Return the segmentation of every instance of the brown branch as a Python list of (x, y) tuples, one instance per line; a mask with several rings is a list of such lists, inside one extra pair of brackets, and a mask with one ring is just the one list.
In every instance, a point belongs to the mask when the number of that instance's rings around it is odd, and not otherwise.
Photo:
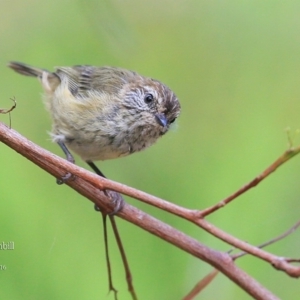
[(9, 124), (10, 124), (9, 128), (11, 128), (11, 114), (10, 114), (16, 107), (16, 101), (14, 97), (9, 99), (11, 100), (15, 103), (10, 107), (12, 108), (6, 109), (0, 109), (0, 114), (7, 114), (8, 112), (9, 116)]
[(213, 270), (196, 284), (193, 288), (182, 300), (192, 300), (206, 287), (212, 282), (219, 272), (215, 269), (213, 269)]
[[(215, 269), (212, 271), (197, 283), (193, 289), (182, 299), (184, 300), (191, 300), (195, 298), (203, 289), (209, 285), (219, 272)], [(280, 235), (266, 242), (261, 244), (257, 247), (261, 249), (277, 242), (285, 238), (294, 232), (300, 225), (300, 221), (299, 221), (286, 231)], [(231, 256), (234, 261), (237, 259), (242, 257), (248, 254), (247, 252), (241, 252)], [(299, 263), (300, 259), (290, 258), (284, 258), (285, 261), (289, 263), (295, 263), (295, 262)], [(233, 251), (233, 249), (228, 252), (229, 253)]]
[(114, 233), (116, 239), (123, 263), (125, 271), (126, 280), (128, 287), (128, 291), (129, 291), (131, 295), (133, 300), (137, 300), (137, 296), (133, 285), (131, 272), (130, 269), (125, 252), (117, 227), (115, 219), (113, 215), (109, 215)]
[(11, 100), (15, 103), (8, 109), (0, 109), (0, 114), (6, 114), (12, 112), (16, 107), (16, 102), (15, 98), (10, 98), (10, 100)]
[[(123, 192), (128, 195), (133, 194), (135, 198), (142, 198), (142, 200), (155, 198), (164, 208), (169, 207), (171, 212), (175, 211), (180, 215), (184, 210), (195, 222), (195, 211), (192, 211), (173, 206), (165, 201), (149, 195), (145, 197), (147, 194), (100, 177), (88, 171), (70, 163), (63, 159), (41, 148), (25, 138), (15, 131), (0, 123), (0, 141), (4, 143), (18, 152), (55, 177), (60, 178), (67, 172), (74, 174), (76, 178), (67, 182), (66, 184), (93, 202), (102, 209), (110, 212), (113, 208), (109, 198), (102, 192), (98, 189), (111, 189), (121, 193)], [(155, 235), (194, 256), (208, 263), (229, 278), (255, 299), (278, 299), (273, 294), (262, 286), (255, 280), (235, 265), (229, 254), (219, 252), (209, 248), (192, 238), (130, 205), (126, 203), (117, 216), (134, 224)], [(277, 267), (281, 265), (276, 261), (274, 263)]]
[[(279, 241), (283, 239), (295, 231), (300, 225), (300, 221), (299, 221), (295, 224), (285, 232), (282, 234), (266, 242), (261, 244), (258, 246), (257, 247), (261, 249), (266, 247)], [(234, 255), (232, 255), (233, 260), (235, 260), (243, 256), (249, 254), (245, 252), (241, 252)], [(286, 261), (289, 262), (295, 262), (300, 261), (296, 259), (292, 261), (291, 259), (286, 258)]]
[[(281, 258), (267, 252), (238, 239), (225, 232), (203, 219), (198, 219), (199, 211), (187, 209), (146, 193), (116, 182), (103, 178), (73, 164), (39, 147), (26, 139), (13, 130), (9, 130), (5, 125), (0, 123), (0, 140), (8, 145), (57, 178), (61, 178), (66, 173), (70, 173), (76, 175), (77, 179), (82, 178), (84, 181), (92, 186), (102, 190), (112, 190), (140, 200), (181, 217), (193, 223), (220, 239), (231, 245), (268, 262), (272, 265), (293, 277), (300, 277), (300, 268), (291, 265), (287, 262), (281, 261)], [(88, 198), (105, 211), (110, 211), (114, 208), (103, 193), (98, 193), (97, 197), (83, 193), (80, 189), (77, 189), (77, 184), (70, 180), (67, 184)], [(278, 260), (280, 260), (281, 264), (277, 264)]]
[(276, 170), (279, 167), (296, 155), (299, 154), (300, 150), (300, 146), (295, 148), (291, 148), (287, 150), (277, 159), (259, 175), (231, 195), (214, 205), (213, 206), (199, 212), (198, 216), (199, 218), (203, 218), (208, 215), (223, 207), (235, 199), (242, 194), (246, 192), (250, 189), (255, 187), (256, 186), (263, 180)]
[[(193, 289), (182, 299), (184, 300), (191, 300), (195, 298), (203, 289), (209, 285), (219, 272), (215, 269), (212, 271), (197, 283)], [(257, 247), (261, 249), (277, 242), (285, 238), (294, 232), (300, 225), (300, 221), (299, 221), (286, 231), (280, 235), (266, 242), (261, 244)], [(231, 256), (234, 261), (248, 254), (247, 252), (241, 252)], [(285, 261), (289, 263), (299, 263), (300, 259), (290, 258), (284, 258)], [(228, 253), (232, 252), (232, 250), (231, 249)]]

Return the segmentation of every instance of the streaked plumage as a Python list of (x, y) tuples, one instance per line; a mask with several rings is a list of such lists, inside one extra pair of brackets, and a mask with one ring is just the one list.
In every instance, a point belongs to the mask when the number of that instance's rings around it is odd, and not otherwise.
[(81, 156), (83, 160), (87, 161), (111, 159), (130, 154), (147, 148), (168, 131), (170, 125), (178, 116), (180, 112), (180, 105), (176, 96), (167, 86), (156, 80), (139, 75), (135, 72), (113, 67), (76, 66), (72, 67), (58, 67), (54, 73), (41, 69), (31, 67), (22, 63), (12, 62), (8, 65), (17, 72), (24, 75), (38, 77), (42, 84), (45, 94), (45, 100), (46, 106), (50, 112), (53, 120), (52, 137), (54, 141), (64, 143), (72, 150)]

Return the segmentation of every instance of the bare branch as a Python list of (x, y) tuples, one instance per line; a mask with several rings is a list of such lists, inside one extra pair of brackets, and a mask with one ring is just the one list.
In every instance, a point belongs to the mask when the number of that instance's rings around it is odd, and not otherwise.
[(194, 288), (190, 291), (188, 295), (187, 295), (181, 300), (193, 300), (203, 289), (209, 285), (219, 272), (215, 269), (213, 269), (213, 270), (196, 284)]
[(234, 193), (221, 201), (215, 205), (199, 212), (199, 218), (203, 218), (208, 215), (223, 207), (236, 198), (246, 192), (250, 189), (256, 186), (263, 180), (267, 177), (279, 167), (296, 155), (300, 152), (300, 146), (299, 146), (295, 148), (291, 148), (287, 150), (277, 159), (259, 175), (238, 190)]
[[(258, 246), (257, 247), (261, 249), (277, 242), (283, 239), (295, 231), (300, 225), (300, 221), (297, 222), (297, 223), (287, 230), (287, 231), (280, 235)], [(233, 259), (235, 260), (243, 256), (249, 254), (245, 252), (243, 252), (233, 255), (232, 256)], [(291, 262), (291, 260), (290, 259), (286, 259), (287, 262)], [(293, 260), (293, 262), (298, 261), (300, 260)]]
[[(74, 180), (70, 180), (66, 184), (93, 202), (99, 207), (105, 211), (111, 211), (113, 207), (109, 198), (102, 192), (98, 189), (106, 189), (129, 195), (156, 206), (160, 206), (166, 210), (182, 217), (194, 223), (223, 240), (228, 242), (232, 245), (266, 260), (271, 262), (275, 267), (285, 271), (292, 276), (296, 276), (300, 269), (293, 266), (288, 265), (286, 261), (282, 261), (277, 257), (255, 247), (249, 245), (229, 235), (205, 221), (197, 217), (197, 211), (185, 209), (158, 198), (118, 183), (106, 179), (96, 175), (46, 151), (23, 137), (13, 130), (0, 123), (0, 140), (57, 178), (61, 177), (68, 172), (76, 176)], [(126, 203), (117, 216), (134, 224), (204, 261), (214, 267), (237, 284), (249, 294), (256, 299), (278, 299), (274, 295), (267, 290), (247, 274), (236, 266), (229, 254), (216, 251), (207, 247), (196, 240)]]
[(11, 116), (10, 112), (14, 110), (16, 107), (16, 101), (15, 97), (9, 99), (11, 100), (15, 103), (10, 107), (12, 108), (6, 109), (0, 109), (0, 114), (5, 114), (9, 113), (9, 122), (10, 126), (9, 126), (11, 129)]
[[(13, 130), (9, 130), (5, 125), (0, 123), (0, 140), (57, 178), (61, 178), (65, 173), (70, 173), (76, 176), (77, 179), (68, 181), (67, 184), (78, 192), (92, 201), (104, 211), (111, 211), (113, 207), (107, 196), (98, 190), (112, 190), (132, 197), (170, 212), (183, 218), (195, 224), (218, 238), (232, 245), (233, 246), (260, 258), (274, 265), (274, 262), (278, 261), (278, 257), (238, 239), (225, 232), (203, 219), (198, 219), (198, 211), (183, 208), (172, 203), (119, 183), (101, 177), (75, 165), (41, 148), (28, 140)], [(297, 267), (289, 265), (286, 261), (286, 263), (277, 264), (277, 268), (280, 268), (291, 276), (298, 276), (299, 270)], [(123, 217), (124, 209), (118, 216)], [(90, 191), (96, 191), (94, 194)], [(134, 224), (138, 225), (139, 222)]]
[(125, 271), (126, 280), (128, 287), (128, 291), (129, 291), (131, 295), (133, 300), (137, 300), (137, 296), (133, 285), (131, 272), (130, 269), (125, 252), (121, 239), (121, 238), (117, 229), (117, 227), (114, 216), (113, 215), (109, 215), (114, 233), (118, 246), (120, 252), (124, 267)]
[(10, 107), (12, 108), (6, 109), (0, 109), (0, 114), (5, 114), (9, 113), (16, 108), (16, 102), (15, 98), (10, 98), (10, 100), (11, 100), (15, 103)]

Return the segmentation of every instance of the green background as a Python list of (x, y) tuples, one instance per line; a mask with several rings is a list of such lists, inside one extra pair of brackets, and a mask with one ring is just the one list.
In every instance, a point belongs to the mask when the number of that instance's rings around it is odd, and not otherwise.
[[(149, 150), (125, 158), (97, 163), (109, 178), (158, 196), (188, 208), (206, 208), (227, 196), (260, 173), (286, 149), (288, 144), (285, 128), (290, 125), (293, 133), (300, 125), (300, 1), (132, 1), (2, 0), (0, 6), (0, 108), (9, 107), (13, 96), (17, 98), (17, 109), (12, 112), (12, 127), (37, 144), (61, 156), (60, 148), (51, 142), (47, 133), (51, 127), (51, 122), (40, 98), (41, 88), (36, 80), (20, 76), (5, 67), (9, 60), (15, 60), (52, 70), (53, 66), (83, 64), (120, 66), (163, 81), (174, 90), (181, 102), (182, 113), (174, 129)], [(15, 251), (0, 251), (0, 264), (8, 268), (0, 273), (0, 299), (114, 299), (112, 294), (107, 295), (108, 288), (103, 246), (101, 218), (94, 210), (91, 203), (66, 186), (56, 186), (55, 179), (4, 145), (0, 143), (0, 241), (15, 241)], [(232, 235), (253, 244), (259, 244), (280, 234), (295, 223), (299, 217), (299, 177), (300, 157), (295, 157), (256, 188), (207, 219)], [(134, 281), (139, 299), (180, 299), (204, 276), (212, 270), (210, 266), (130, 224), (118, 219), (118, 224), (134, 277)], [(299, 281), (290, 278), (261, 260), (248, 256), (239, 260), (237, 264), (282, 299), (296, 299), (300, 291)], [(187, 222), (132, 199), (127, 200), (134, 205), (220, 251), (228, 251), (231, 247), (219, 241)], [(197, 299), (251, 299), (243, 291), (220, 273), (216, 279)], [(110, 245), (114, 282), (119, 291), (119, 300), (131, 299), (126, 289), (124, 274), (116, 244), (110, 231)], [(300, 239), (297, 231), (292, 236), (266, 249), (280, 256), (299, 257)], [(1, 115), (0, 120), (9, 124), (8, 115)], [(76, 157), (78, 166), (88, 167)], [(299, 144), (300, 138), (296, 135), (295, 144)]]

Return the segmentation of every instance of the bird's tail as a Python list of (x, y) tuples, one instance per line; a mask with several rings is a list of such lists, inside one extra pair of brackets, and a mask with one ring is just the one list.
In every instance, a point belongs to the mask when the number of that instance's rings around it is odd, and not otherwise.
[(12, 68), (16, 72), (26, 76), (38, 77), (42, 77), (42, 73), (46, 71), (47, 73), (48, 71), (41, 69), (32, 67), (23, 63), (17, 62), (9, 62), (8, 67)]

